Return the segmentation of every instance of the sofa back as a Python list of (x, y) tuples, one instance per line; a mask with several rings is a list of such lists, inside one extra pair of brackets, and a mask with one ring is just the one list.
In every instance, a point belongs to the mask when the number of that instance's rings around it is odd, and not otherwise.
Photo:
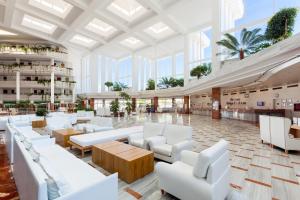
[(72, 126), (71, 122), (68, 116), (58, 116), (54, 117), (47, 117), (46, 120), (47, 124), (47, 128), (50, 130), (57, 130), (62, 129), (71, 128)]
[(161, 123), (157, 123), (147, 122), (144, 124), (143, 131), (143, 135), (144, 139), (155, 136), (160, 136), (162, 135), (165, 128), (165, 124)]
[(288, 135), (290, 130), (291, 124), (291, 120), (287, 118), (281, 117), (270, 116), (270, 128), (272, 144), (278, 147), (285, 149), (286, 147), (286, 140), (289, 136)]
[(261, 139), (266, 142), (271, 143), (271, 139), (270, 126), (270, 116), (264, 115), (260, 115), (259, 118), (260, 134)]
[(165, 128), (163, 132), (163, 136), (165, 136), (167, 141), (167, 144), (173, 145), (174, 144), (181, 142), (185, 140), (191, 140), (192, 138), (192, 129), (190, 126), (176, 125), (170, 124), (166, 124)]

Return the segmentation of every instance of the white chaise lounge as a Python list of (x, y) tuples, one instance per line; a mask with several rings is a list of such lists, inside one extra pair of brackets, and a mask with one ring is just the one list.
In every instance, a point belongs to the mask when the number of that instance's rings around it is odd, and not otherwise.
[(159, 178), (159, 185), (162, 190), (169, 193), (182, 200), (193, 200), (197, 199), (206, 200), (225, 200), (230, 191), (229, 180), (230, 166), (229, 161), (228, 142), (221, 140), (216, 144), (209, 148), (199, 153), (188, 151), (182, 151), (180, 161), (170, 164), (162, 162), (157, 163), (155, 168)]
[(87, 133), (99, 132), (104, 131), (111, 130), (113, 129), (112, 118), (104, 117), (97, 117), (92, 119), (91, 123), (87, 123), (77, 124), (76, 127), (77, 130), (86, 130)]
[(60, 200), (82, 200), (86, 199), (91, 200), (97, 200), (101, 199), (110, 200), (117, 200), (118, 196), (118, 181), (117, 174), (113, 174), (109, 176), (104, 175), (83, 161), (75, 157), (75, 156), (59, 146), (55, 144), (54, 139), (51, 139), (35, 141), (30, 149), (26, 148), (26, 146), (16, 135), (15, 144), (16, 147), (14, 153), (15, 160), (13, 173), (20, 199), (25, 200), (47, 200), (51, 199)]
[(81, 150), (82, 156), (83, 157), (85, 152), (87, 151), (91, 151), (93, 145), (99, 144), (111, 141), (118, 140), (127, 140), (129, 135), (137, 133), (141, 133), (143, 131), (143, 127), (141, 126), (135, 126), (133, 127), (116, 129), (108, 131), (98, 132), (94, 133), (71, 136), (69, 142), (71, 146), (70, 148), (74, 147)]

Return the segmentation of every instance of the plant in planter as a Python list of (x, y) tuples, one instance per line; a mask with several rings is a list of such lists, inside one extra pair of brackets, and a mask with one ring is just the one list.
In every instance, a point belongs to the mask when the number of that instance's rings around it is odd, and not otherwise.
[(266, 39), (272, 41), (273, 44), (292, 36), (293, 30), (294, 30), (295, 20), (297, 16), (298, 11), (297, 8), (284, 8), (278, 12), (272, 17), (268, 23), (266, 31), (265, 30), (265, 35)]
[(104, 84), (108, 89), (109, 90), (111, 89), (109, 88), (113, 86), (113, 83), (109, 81), (105, 82)]
[(146, 90), (155, 90), (155, 81), (153, 79), (149, 79), (147, 82), (147, 86)]
[(208, 64), (206, 63), (203, 64), (196, 67), (191, 70), (190, 75), (193, 77), (197, 77), (199, 79), (204, 76), (206, 76), (211, 73), (211, 63)]
[(45, 117), (48, 113), (47, 109), (43, 108), (38, 108), (36, 112), (37, 117), (38, 116), (42, 116)]
[[(128, 115), (130, 115), (131, 111), (132, 111), (132, 107), (131, 96), (125, 92), (120, 92), (120, 94), (119, 94), (121, 98), (122, 98), (126, 101), (125, 104), (125, 109)], [(122, 115), (120, 112), (120, 116)]]
[(224, 34), (225, 38), (217, 42), (218, 45), (221, 46), (225, 47), (225, 51), (221, 52), (216, 55), (223, 55), (225, 54), (229, 56), (227, 57), (233, 57), (237, 55), (239, 55), (240, 60), (244, 59), (246, 54), (247, 55), (248, 55), (256, 53), (257, 47), (259, 46), (266, 41), (264, 35), (258, 33), (262, 30), (258, 28), (252, 30), (248, 30), (245, 28), (241, 31), (240, 35), (240, 39), (238, 39), (234, 36), (233, 35), (228, 33)]
[(119, 108), (119, 104), (118, 100), (115, 100), (111, 102), (110, 105), (110, 111), (113, 112), (114, 116), (114, 117), (118, 117)]

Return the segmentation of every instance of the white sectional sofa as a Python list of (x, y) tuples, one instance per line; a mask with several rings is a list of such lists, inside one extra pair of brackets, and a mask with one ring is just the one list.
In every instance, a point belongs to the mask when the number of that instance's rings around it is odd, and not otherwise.
[(1, 131), (6, 130), (6, 125), (8, 121), (8, 116), (4, 116), (0, 117), (0, 129)]
[(118, 178), (116, 173), (109, 176), (104, 175), (83, 161), (75, 157), (75, 156), (59, 146), (55, 144), (54, 139), (39, 140), (32, 142), (32, 147), (30, 148), (26, 147), (19, 137), (15, 135), (15, 149), (14, 154), (15, 160), (13, 173), (18, 190), (19, 195), (21, 200), (45, 200), (49, 199), (64, 200), (81, 200), (85, 199), (92, 200), (97, 200), (101, 199), (110, 200), (117, 200), (118, 196)]
[(111, 112), (109, 108), (98, 108), (96, 111), (96, 115), (99, 116), (111, 116)]
[(52, 131), (63, 129), (70, 128), (72, 128), (72, 125), (70, 119), (66, 116), (55, 116), (50, 117), (46, 117), (46, 125), (47, 123), (46, 127), (50, 132), (52, 135)]
[(94, 117), (94, 111), (90, 111), (78, 110), (77, 113), (77, 120), (92, 120)]
[(64, 117), (68, 119), (72, 125), (76, 124), (77, 122), (77, 115), (76, 113), (72, 113), (56, 112), (52, 112), (47, 115), (48, 119), (50, 117)]
[(111, 141), (127, 139), (129, 135), (137, 133), (141, 133), (143, 131), (143, 127), (141, 126), (135, 126), (133, 127), (116, 129), (107, 131), (99, 132), (94, 133), (71, 136), (70, 139), (71, 148), (74, 147), (80, 149), (82, 153), (82, 156), (84, 156), (84, 152), (89, 151), (91, 151), (93, 145), (99, 144)]
[(142, 133), (138, 133), (130, 135), (128, 138), (128, 140), (129, 144), (134, 146), (146, 149), (150, 149), (149, 144), (149, 139), (156, 136), (162, 136), (165, 128), (166, 124), (160, 123), (156, 123), (146, 122), (144, 125)]
[(111, 130), (113, 129), (112, 118), (104, 117), (96, 117), (91, 120), (91, 123), (87, 123), (77, 124), (76, 127), (77, 130), (86, 130), (87, 133), (99, 132), (104, 131)]
[(161, 162), (157, 163), (155, 167), (159, 178), (159, 185), (162, 190), (169, 193), (182, 200), (193, 200), (197, 199), (206, 200), (225, 200), (230, 191), (229, 179), (230, 167), (229, 160), (228, 143), (222, 139), (221, 141), (209, 148), (199, 153), (188, 151), (181, 151), (181, 160), (171, 164)]
[(166, 125), (163, 131), (162, 136), (158, 136), (152, 137), (148, 139), (148, 143), (150, 148), (150, 150), (154, 152), (154, 157), (172, 163), (180, 159), (180, 155), (181, 151), (186, 150), (192, 150), (192, 128), (188, 126), (178, 125), (166, 124)]
[(45, 117), (41, 117), (34, 115), (36, 114), (33, 114), (29, 115), (16, 115), (12, 116), (12, 115), (8, 117), (8, 122), (15, 125), (16, 126), (30, 126), (32, 125), (32, 121), (41, 120), (45, 119), (43, 118)]

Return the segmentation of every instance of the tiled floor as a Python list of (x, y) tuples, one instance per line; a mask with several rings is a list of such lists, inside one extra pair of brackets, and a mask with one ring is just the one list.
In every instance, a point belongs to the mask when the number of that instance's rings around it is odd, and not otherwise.
[[(231, 186), (233, 191), (230, 199), (264, 199), (268, 200), (275, 199), (287, 200), (292, 199), (296, 200), (300, 198), (300, 188), (299, 184), (300, 170), (300, 154), (296, 152), (291, 152), (288, 156), (281, 150), (276, 148), (272, 149), (266, 144), (262, 144), (259, 135), (259, 129), (254, 125), (238, 121), (224, 119), (222, 120), (213, 120), (209, 117), (194, 115), (156, 114), (151, 116), (145, 115), (140, 115), (129, 118), (119, 119), (114, 119), (114, 128), (125, 127), (142, 124), (146, 121), (161, 122), (189, 125), (193, 127), (194, 151), (198, 152), (212, 145), (222, 138), (229, 141), (231, 172)], [(133, 200), (137, 198), (151, 200), (162, 200), (177, 199), (169, 195), (162, 196), (159, 188), (156, 174), (153, 173), (129, 185), (119, 179), (119, 199)], [(106, 174), (108, 173), (91, 162), (91, 154), (88, 154), (83, 160), (95, 167), (100, 171)], [(1, 171), (0, 182), (0, 189), (3, 181), (8, 181), (3, 177)], [(3, 149), (1, 149), (1, 165), (6, 160), (2, 161), (3, 155)], [(80, 155), (78, 151), (72, 151), (72, 153)], [(12, 184), (12, 194), (15, 194), (13, 188)], [(0, 190), (0, 196), (4, 191)], [(10, 177), (7, 174), (6, 178)]]

